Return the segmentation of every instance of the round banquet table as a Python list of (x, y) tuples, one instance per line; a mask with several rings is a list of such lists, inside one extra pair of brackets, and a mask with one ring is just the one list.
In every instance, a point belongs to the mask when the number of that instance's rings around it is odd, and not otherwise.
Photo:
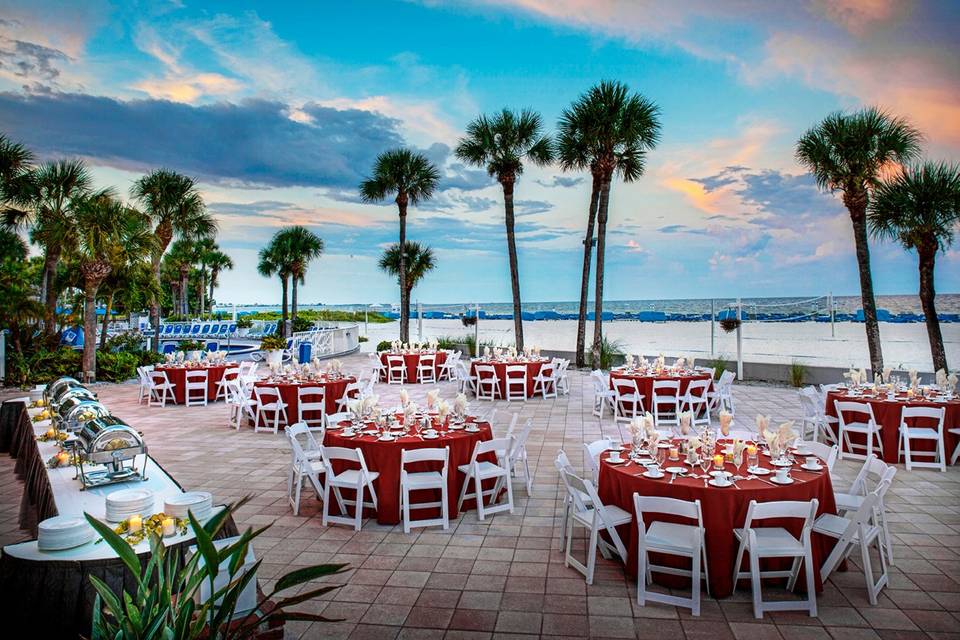
[[(301, 387), (321, 387), (325, 389), (324, 399), (325, 413), (332, 414), (337, 412), (337, 402), (343, 395), (348, 384), (356, 382), (356, 377), (348, 376), (336, 379), (330, 379), (324, 376), (320, 379), (313, 380), (278, 382), (272, 382), (266, 379), (256, 382), (254, 386), (259, 387), (277, 388), (283, 401), (287, 405), (286, 410), (288, 423), (292, 424), (297, 421), (299, 404), (298, 392)], [(308, 419), (318, 419), (322, 417), (315, 412), (307, 411), (304, 417)]]
[[(410, 383), (419, 382), (418, 367), (421, 355), (435, 355), (435, 377), (439, 378), (441, 366), (446, 362), (448, 352), (440, 350), (435, 352), (423, 352), (403, 353), (381, 352), (380, 357), (381, 362), (386, 368), (388, 365), (388, 356), (402, 356), (406, 367), (406, 380)], [(387, 373), (385, 370), (380, 377), (384, 381), (388, 380)]]
[[(447, 500), (451, 520), (458, 515), (457, 503), (465, 475), (458, 471), (458, 465), (469, 464), (476, 442), (491, 440), (493, 436), (489, 423), (479, 423), (479, 432), (468, 432), (464, 430), (440, 430), (440, 438), (425, 440), (415, 435), (406, 435), (385, 443), (372, 435), (344, 437), (339, 429), (331, 428), (326, 431), (323, 444), (329, 446), (353, 448), (361, 451), (368, 470), (379, 472), (379, 477), (373, 482), (378, 496), (377, 522), (381, 524), (393, 525), (401, 522), (400, 501), (400, 473), (401, 453), (403, 449), (440, 448), (449, 447)], [(412, 492), (411, 504), (418, 502), (438, 502), (440, 497), (440, 490), (423, 490)], [(411, 511), (411, 517), (417, 519), (440, 517), (439, 509), (420, 509)], [(441, 464), (431, 462), (422, 462), (406, 467), (411, 471), (440, 470)], [(338, 474), (350, 466), (347, 462), (337, 462), (334, 468)], [(353, 491), (343, 490), (343, 496), (353, 498)], [(464, 502), (465, 510), (472, 504), (472, 499)], [(337, 511), (335, 500), (330, 509)], [(347, 426), (350, 422), (344, 422), (340, 426)], [(495, 460), (491, 454), (486, 459)], [(467, 423), (474, 421), (468, 417)]]
[[(638, 391), (642, 395), (645, 409), (652, 411), (651, 402), (653, 395), (653, 381), (680, 381), (679, 395), (685, 394), (691, 381), (696, 380), (710, 380), (711, 376), (707, 373), (672, 373), (666, 372), (658, 374), (653, 373), (627, 372), (621, 369), (610, 371), (610, 388), (613, 389), (613, 379), (627, 379), (635, 381)], [(713, 386), (711, 383), (711, 391)]]
[(474, 360), (471, 364), (470, 376), (477, 376), (476, 369), (476, 365), (489, 365), (494, 367), (499, 383), (499, 392), (501, 398), (506, 398), (506, 370), (508, 366), (523, 365), (527, 367), (526, 384), (526, 396), (529, 398), (534, 396), (534, 380), (540, 372), (541, 367), (545, 364), (549, 363), (549, 360), (527, 361), (505, 361), (497, 360), (493, 361), (479, 360)]
[(155, 369), (166, 373), (168, 379), (173, 387), (173, 391), (176, 402), (181, 405), (185, 403), (185, 392), (186, 372), (207, 370), (208, 378), (207, 399), (212, 402), (216, 397), (218, 384), (228, 369), (239, 367), (238, 363), (225, 363), (218, 365), (209, 365), (189, 367), (173, 365), (157, 365)]
[[(789, 500), (808, 501), (814, 498), (819, 500), (818, 513), (837, 513), (830, 476), (827, 471), (807, 472), (796, 466), (790, 471), (795, 483), (780, 487), (760, 480), (742, 480), (735, 483), (741, 488), (704, 486), (704, 480), (678, 476), (671, 485), (669, 473), (657, 480), (640, 475), (647, 469), (635, 463), (612, 465), (606, 461), (609, 454), (604, 453), (600, 469), (598, 495), (605, 504), (614, 504), (634, 515), (633, 495), (667, 497), (691, 501), (700, 499), (705, 529), (706, 550), (711, 596), (718, 599), (728, 596), (733, 592), (732, 572), (738, 545), (732, 530), (743, 526), (751, 499), (760, 502)], [(628, 551), (626, 572), (635, 578), (638, 564), (637, 550), (638, 534), (635, 518), (630, 524), (617, 529)], [(814, 572), (819, 592), (822, 588), (818, 570), (835, 543), (832, 539), (813, 534)], [(674, 588), (689, 588), (689, 578), (654, 573), (655, 582)], [(689, 569), (689, 561), (674, 557), (652, 554), (652, 563)], [(764, 526), (786, 526), (795, 537), (800, 534), (799, 520), (764, 521)], [(767, 457), (761, 454), (761, 466), (772, 468)], [(760, 567), (767, 571), (769, 560), (763, 560)], [(674, 465), (685, 466), (681, 463), (666, 462), (664, 468)], [(798, 585), (804, 586), (804, 574), (802, 570)], [(690, 524), (682, 519), (673, 519), (677, 523)], [(735, 471), (732, 465), (727, 464), (727, 471)], [(694, 473), (702, 476), (699, 465)], [(655, 519), (669, 519), (659, 514)]]
[[(846, 390), (836, 390), (828, 392), (825, 409), (826, 416), (837, 417), (835, 401), (867, 402), (871, 405), (877, 424), (881, 427), (880, 436), (883, 443), (883, 458), (886, 463), (895, 464), (900, 461), (898, 452), (899, 432), (902, 408), (909, 406), (941, 407), (946, 409), (944, 424), (945, 454), (948, 464), (952, 453), (960, 442), (960, 437), (947, 431), (950, 427), (960, 426), (960, 399), (943, 402), (936, 402), (914, 398), (910, 399), (904, 394), (898, 394), (894, 400), (888, 400), (884, 391), (880, 396), (863, 394), (859, 396), (850, 396)], [(912, 451), (934, 451), (935, 443), (929, 440), (911, 440)], [(866, 444), (865, 435), (852, 433), (848, 435), (854, 444)], [(912, 426), (935, 426), (935, 421), (918, 419)], [(838, 424), (830, 425), (836, 435)], [(921, 461), (930, 461), (930, 457), (920, 456)]]

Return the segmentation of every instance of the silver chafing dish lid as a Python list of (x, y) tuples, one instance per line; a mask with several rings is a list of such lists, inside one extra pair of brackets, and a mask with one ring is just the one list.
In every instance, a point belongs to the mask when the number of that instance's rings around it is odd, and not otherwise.
[(131, 448), (142, 449), (144, 444), (138, 432), (115, 416), (108, 415), (95, 418), (84, 423), (78, 434), (78, 439), (83, 450), (89, 453)]
[(58, 396), (50, 400), (50, 408), (55, 414), (60, 415), (62, 410), (67, 407), (69, 402), (77, 400), (96, 400), (95, 394), (85, 387), (69, 387), (59, 393)]
[(75, 422), (84, 422), (91, 419), (110, 415), (110, 411), (100, 402), (86, 397), (74, 396), (67, 399), (60, 405), (58, 414), (62, 422), (66, 423)]

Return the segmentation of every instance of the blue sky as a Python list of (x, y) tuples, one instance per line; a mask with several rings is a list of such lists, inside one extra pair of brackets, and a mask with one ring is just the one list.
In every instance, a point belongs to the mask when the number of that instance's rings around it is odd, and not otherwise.
[[(821, 193), (793, 159), (793, 144), (806, 129), (831, 111), (877, 104), (910, 119), (924, 132), (927, 157), (956, 161), (960, 155), (960, 79), (956, 4), (871, 0), (631, 2), (626, 0), (516, 0), (324, 3), (160, 2), (2, 2), (0, 13), (0, 131), (31, 146), (41, 157), (80, 156), (93, 166), (98, 183), (126, 192), (134, 178), (161, 165), (195, 176), (221, 227), (220, 243), (238, 265), (222, 278), (220, 301), (276, 303), (279, 286), (256, 275), (256, 251), (284, 224), (306, 224), (326, 240), (326, 255), (311, 266), (301, 300), (334, 304), (396, 301), (395, 283), (376, 269), (377, 256), (397, 235), (396, 207), (359, 204), (355, 189), (380, 151), (403, 145), (423, 150), (441, 169), (444, 177), (436, 197), (411, 213), (410, 236), (435, 248), (439, 264), (414, 294), (425, 303), (509, 300), (501, 190), (482, 171), (459, 164), (451, 151), (467, 122), (480, 113), (507, 107), (537, 109), (551, 132), (562, 109), (599, 79), (619, 79), (661, 106), (663, 135), (639, 182), (613, 185), (605, 294), (610, 299), (775, 295), (854, 294), (858, 289), (849, 220), (835, 195)], [(527, 169), (516, 188), (522, 297), (530, 301), (575, 299), (579, 290), (580, 249), (590, 186), (584, 176), (549, 167)], [(893, 245), (874, 243), (873, 258), (878, 293), (912, 293), (916, 288), (916, 258)], [(938, 290), (960, 292), (960, 252), (954, 248), (940, 258)]]

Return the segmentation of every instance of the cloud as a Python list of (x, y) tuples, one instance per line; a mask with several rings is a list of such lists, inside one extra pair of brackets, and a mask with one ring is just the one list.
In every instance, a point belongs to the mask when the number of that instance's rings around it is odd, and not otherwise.
[(0, 118), (8, 135), (44, 155), (77, 155), (94, 159), (98, 164), (139, 172), (165, 165), (212, 182), (222, 181), (272, 186), (293, 186), (356, 187), (380, 151), (404, 144), (395, 120), (361, 110), (340, 110), (311, 103), (302, 108), (312, 118), (312, 124), (297, 123), (286, 116), (286, 104), (260, 99), (196, 106), (158, 100), (123, 100), (79, 94), (23, 95), (0, 92)]
[(516, 200), (514, 203), (516, 216), (524, 216), (547, 212), (553, 209), (555, 205), (550, 202), (539, 200)]
[(60, 75), (59, 63), (69, 61), (69, 57), (62, 51), (34, 43), (10, 39), (0, 35), (0, 74), (8, 74), (25, 80), (49, 84), (55, 83)]
[(544, 187), (551, 188), (555, 188), (559, 187), (564, 188), (570, 188), (578, 185), (584, 182), (585, 178), (581, 177), (553, 176), (552, 180), (548, 181), (538, 179), (534, 182)]

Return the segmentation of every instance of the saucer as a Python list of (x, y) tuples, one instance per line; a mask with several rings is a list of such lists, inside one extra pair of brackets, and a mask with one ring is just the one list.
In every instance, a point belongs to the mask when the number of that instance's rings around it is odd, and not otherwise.
[(761, 467), (751, 467), (746, 470), (751, 474), (758, 476), (764, 476), (772, 474), (769, 469)]
[(794, 465), (788, 460), (771, 460), (771, 464), (776, 467), (791, 467)]
[(462, 424), (455, 424), (451, 423), (448, 428), (450, 429), (448, 430), (460, 430), (464, 429), (464, 425)]
[(661, 473), (662, 474), (654, 474), (649, 471), (649, 470), (640, 475), (652, 479), (661, 479), (665, 477), (665, 474)]
[(772, 476), (769, 480), (775, 484), (784, 485), (789, 485), (794, 483), (795, 481), (793, 478), (789, 477), (784, 481), (779, 480), (776, 476)]
[(715, 478), (708, 481), (708, 484), (714, 487), (721, 488), (725, 488), (735, 486), (732, 482), (723, 483), (719, 483), (716, 478)]
[(723, 477), (729, 477), (734, 474), (724, 471), (714, 470), (709, 473), (712, 478)]
[(668, 473), (675, 474), (679, 475), (687, 473), (687, 468), (676, 466), (666, 467), (665, 472)]
[(824, 469), (824, 465), (819, 465), (811, 467), (804, 463), (804, 464), (800, 465), (801, 468), (810, 471), (820, 471)]
[(625, 463), (627, 460), (623, 458), (617, 459), (618, 460), (613, 460), (607, 457), (606, 462), (613, 465), (617, 465)]
[(423, 434), (421, 437), (426, 440), (438, 439), (439, 438), (439, 434), (427, 435), (429, 434)]
[(385, 434), (378, 437), (378, 441), (386, 442), (390, 442), (395, 440), (397, 438), (394, 436), (389, 434)]
[(480, 431), (479, 427), (472, 426), (464, 428), (466, 432), (468, 432), (472, 433), (476, 433)]

